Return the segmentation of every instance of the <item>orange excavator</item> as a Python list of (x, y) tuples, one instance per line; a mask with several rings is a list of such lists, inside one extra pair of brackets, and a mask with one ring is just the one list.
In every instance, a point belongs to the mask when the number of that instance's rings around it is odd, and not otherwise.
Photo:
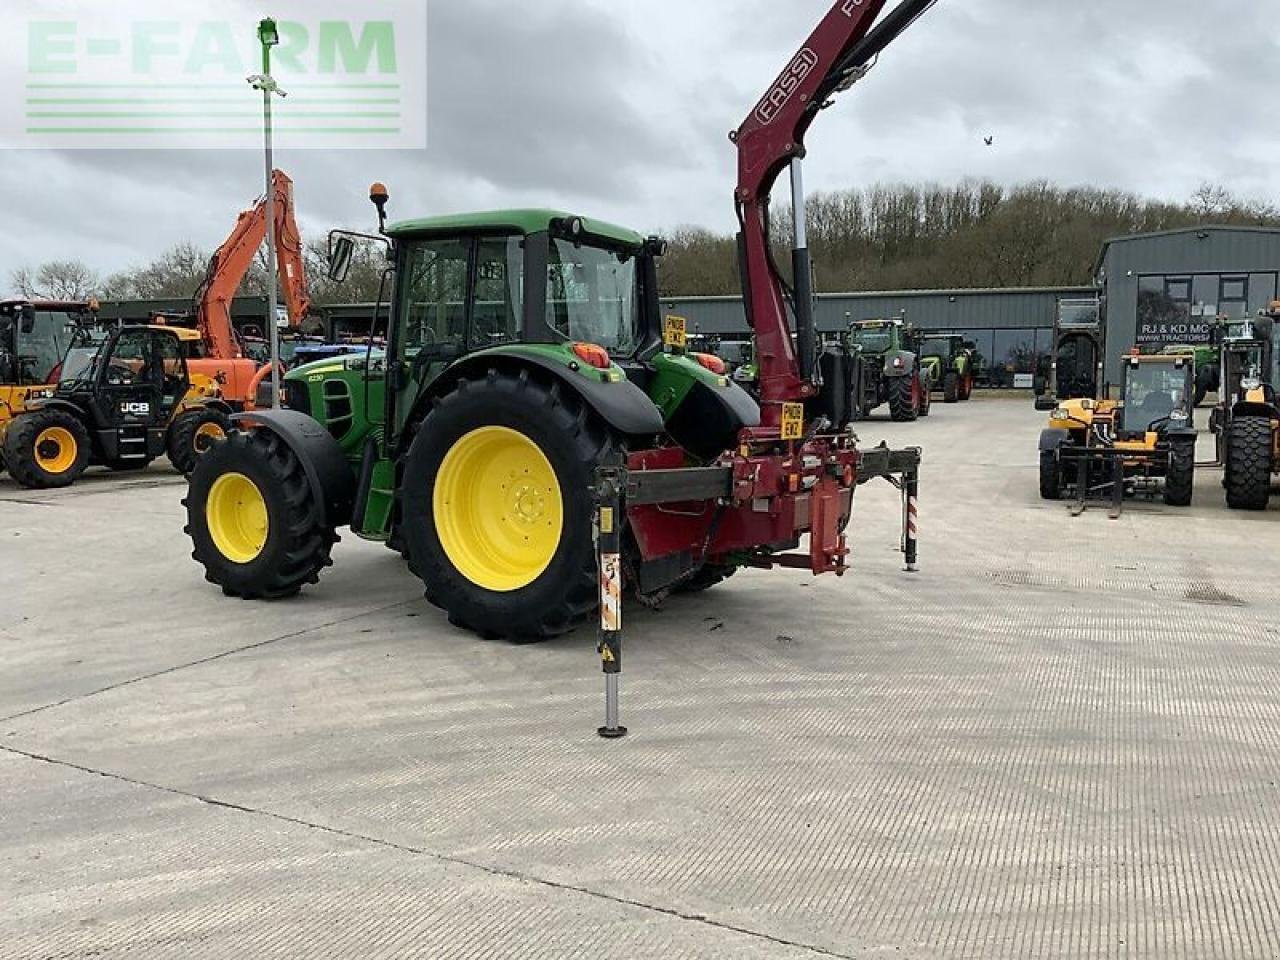
[[(195, 296), (197, 327), (202, 339), (201, 355), (188, 358), (191, 372), (209, 376), (221, 384), (223, 396), (234, 408), (254, 408), (259, 386), (270, 374), (270, 365), (262, 366), (246, 355), (232, 324), (231, 303), (267, 237), (266, 202), (265, 195), (250, 209), (241, 213), (231, 234), (213, 256), (206, 275)], [(275, 169), (272, 180), (279, 283), (285, 299), (290, 327), (296, 330), (301, 326), (310, 309), (300, 232), (295, 218), (293, 182), (284, 172)], [(277, 322), (274, 316), (268, 315), (267, 323)], [(268, 305), (268, 314), (274, 314), (274, 305)]]

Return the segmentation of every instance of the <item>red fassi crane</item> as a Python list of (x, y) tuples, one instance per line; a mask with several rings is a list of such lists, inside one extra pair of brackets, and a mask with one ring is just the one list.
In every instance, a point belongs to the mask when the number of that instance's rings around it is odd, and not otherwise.
[[(231, 303), (267, 237), (266, 200), (264, 195), (252, 208), (241, 213), (232, 232), (212, 258), (208, 272), (196, 294), (198, 327), (210, 357), (219, 360), (234, 360), (244, 355), (234, 332), (231, 316)], [(302, 242), (294, 211), (293, 181), (282, 171), (274, 170), (272, 181), (276, 227), (278, 270), (291, 328), (299, 328), (310, 307), (304, 266)], [(275, 323), (274, 305), (268, 305), (268, 323)]]
[[(817, 339), (813, 313), (813, 294), (805, 222), (806, 212), (801, 164), (806, 152), (804, 138), (817, 113), (830, 104), (831, 98), (861, 78), (878, 55), (937, 0), (904, 0), (873, 29), (888, 0), (838, 0), (738, 130), (731, 134), (739, 155), (739, 176), (735, 198), (741, 230), (739, 241), (742, 279), (747, 316), (756, 338), (762, 406), (762, 435), (778, 435), (784, 404), (806, 400), (818, 393), (815, 381)], [(793, 256), (795, 291), (788, 291), (773, 260), (769, 244), (769, 198), (780, 174), (790, 165), (795, 229)], [(794, 305), (796, 342), (794, 346), (786, 308), (789, 293)]]

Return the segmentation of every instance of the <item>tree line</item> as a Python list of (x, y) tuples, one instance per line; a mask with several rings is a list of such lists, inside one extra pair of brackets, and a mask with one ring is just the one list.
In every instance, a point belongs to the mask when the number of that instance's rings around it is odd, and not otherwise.
[[(1220, 186), (1205, 184), (1183, 204), (1147, 199), (1128, 192), (1090, 187), (1063, 188), (1041, 181), (1010, 187), (971, 179), (952, 186), (897, 184), (814, 194), (808, 204), (809, 241), (819, 290), (830, 292), (886, 290), (1089, 285), (1103, 241), (1117, 236), (1203, 225), (1280, 226), (1280, 209), (1272, 204), (1240, 200)], [(660, 271), (663, 296), (727, 295), (740, 293), (735, 236), (684, 226), (669, 235), (669, 251)], [(777, 210), (771, 226), (781, 272), (789, 273), (790, 257), (785, 254), (791, 230), (791, 211), (785, 207)]]
[[(1042, 181), (1007, 187), (987, 181), (967, 180), (954, 185), (885, 184), (816, 194), (810, 198), (808, 213), (810, 243), (819, 291), (837, 292), (877, 290), (1035, 286), (1079, 286), (1089, 284), (1102, 242), (1115, 236), (1210, 224), (1280, 227), (1280, 209), (1273, 204), (1241, 200), (1219, 185), (1205, 184), (1183, 203), (1152, 200), (1128, 192), (1090, 187), (1061, 187)], [(184, 242), (149, 263), (104, 278), (81, 261), (55, 261), (13, 272), (11, 286), (24, 296), (57, 299), (165, 299), (193, 297), (208, 268), (211, 252)], [(659, 269), (663, 297), (739, 294), (736, 237), (695, 226), (683, 226), (667, 232), (670, 248)], [(304, 258), (313, 301), (322, 305), (375, 301), (385, 263), (379, 246), (361, 244), (347, 284), (335, 284), (326, 278), (327, 243), (319, 240), (306, 244)], [(771, 225), (782, 272), (789, 272), (790, 209), (780, 207)], [(243, 294), (265, 295), (265, 256), (261, 254), (242, 287)]]

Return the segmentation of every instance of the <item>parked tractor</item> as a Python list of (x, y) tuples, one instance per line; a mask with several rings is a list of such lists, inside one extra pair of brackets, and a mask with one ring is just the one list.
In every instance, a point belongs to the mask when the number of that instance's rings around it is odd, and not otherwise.
[(1268, 312), (1255, 319), (1220, 324), (1214, 328), (1214, 338), (1221, 354), (1220, 401), (1213, 411), (1211, 426), (1216, 437), (1219, 460), (1223, 464), (1227, 504), (1231, 509), (1260, 511), (1268, 508), (1273, 475), (1280, 471), (1280, 413), (1273, 382), (1275, 320), (1280, 317), (1280, 302), (1276, 302)]
[(975, 343), (958, 334), (940, 333), (920, 336), (917, 350), (922, 367), (928, 375), (932, 390), (943, 394), (944, 402), (950, 404), (970, 400), (975, 386), (978, 369), (978, 351)]
[[(848, 571), (847, 534), (856, 486), (876, 476), (901, 475), (905, 501), (914, 508), (920, 451), (858, 450), (853, 433), (806, 414), (806, 404), (819, 394), (818, 350), (801, 171), (805, 134), (821, 108), (867, 73), (866, 68), (935, 1), (905, 0), (876, 27), (885, 0), (836, 0), (802, 50), (803, 73), (791, 63), (732, 137), (740, 158), (736, 201), (744, 292), (755, 343), (758, 402), (729, 376), (722, 359), (688, 352), (682, 321), (661, 316), (656, 270), (664, 242), (598, 220), (551, 210), (513, 210), (386, 223), (387, 188), (371, 189), (390, 266), (391, 318), (387, 351), (314, 364), (288, 373), (285, 410), (253, 412), (237, 420), (243, 428), (202, 456), (190, 481), (187, 528), (207, 577), (229, 595), (249, 599), (284, 598), (319, 580), (341, 528), (401, 547), (430, 599), (455, 623), (486, 636), (534, 640), (559, 635), (620, 600), (619, 577), (648, 602), (713, 586), (742, 568), (797, 567), (818, 575)], [(774, 185), (791, 168), (795, 290), (789, 290), (774, 260), (768, 210)], [(353, 260), (356, 236), (331, 237), (330, 278), (341, 280)], [(621, 551), (597, 558), (595, 530)], [(611, 586), (602, 603), (602, 574)]]
[(1063, 401), (1100, 398), (1107, 391), (1104, 379), (1106, 336), (1105, 320), (1101, 298), (1060, 300), (1055, 321), (1052, 356), (1047, 375), (1035, 378), (1036, 410), (1055, 411)]
[(1077, 500), (1076, 512), (1083, 512), (1090, 497), (1107, 496), (1112, 500), (1112, 516), (1118, 518), (1125, 496), (1140, 492), (1162, 492), (1165, 504), (1181, 507), (1189, 506), (1193, 495), (1197, 434), (1193, 423), (1195, 366), (1193, 356), (1128, 356), (1122, 363), (1121, 400), (1076, 398), (1064, 401), (1054, 410), (1040, 440), (1040, 494), (1045, 500), (1058, 500), (1073, 494)]
[(63, 488), (74, 483), (90, 465), (102, 465), (116, 471), (141, 470), (165, 452), (178, 470), (189, 473), (201, 453), (229, 432), (231, 408), (220, 399), (217, 382), (189, 375), (182, 341), (200, 339), (196, 331), (158, 326), (127, 326), (108, 331), (78, 330), (62, 363), (58, 382), (41, 399), (28, 403), (24, 411), (0, 426), (0, 446), (11, 475), (24, 487), (35, 489)]
[(932, 385), (928, 372), (912, 349), (912, 334), (900, 319), (887, 320), (864, 320), (851, 323), (848, 333), (850, 347), (860, 353), (864, 367), (854, 394), (853, 407), (864, 417), (887, 404), (894, 422), (909, 422), (930, 415)]

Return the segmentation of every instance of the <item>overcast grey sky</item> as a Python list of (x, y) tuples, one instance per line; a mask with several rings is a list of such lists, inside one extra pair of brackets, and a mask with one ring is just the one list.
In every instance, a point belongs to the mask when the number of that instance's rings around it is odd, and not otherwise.
[[(334, 225), (367, 226), (373, 220), (365, 189), (374, 178), (389, 183), (395, 217), (518, 205), (553, 205), (654, 230), (692, 222), (727, 231), (732, 225), (733, 150), (727, 138), (828, 8), (828, 0), (429, 0), (429, 148), (424, 152), (283, 152), (277, 162), (295, 178), (303, 233), (318, 237)], [(809, 186), (820, 191), (887, 181), (943, 181), (980, 176), (1008, 183), (1043, 177), (1062, 184), (1098, 184), (1181, 201), (1207, 179), (1249, 198), (1280, 200), (1280, 105), (1275, 76), (1280, 50), (1275, 0), (1075, 0), (940, 0), (864, 81), (821, 117), (810, 136)], [(0, 273), (51, 258), (78, 258), (105, 272), (144, 262), (180, 240), (214, 247), (261, 186), (261, 155), (244, 152), (6, 152), (0, 170), (7, 228), (0, 237)], [(242, 0), (202, 0), (204, 10), (255, 8)], [(287, 17), (288, 0), (260, 8)]]

